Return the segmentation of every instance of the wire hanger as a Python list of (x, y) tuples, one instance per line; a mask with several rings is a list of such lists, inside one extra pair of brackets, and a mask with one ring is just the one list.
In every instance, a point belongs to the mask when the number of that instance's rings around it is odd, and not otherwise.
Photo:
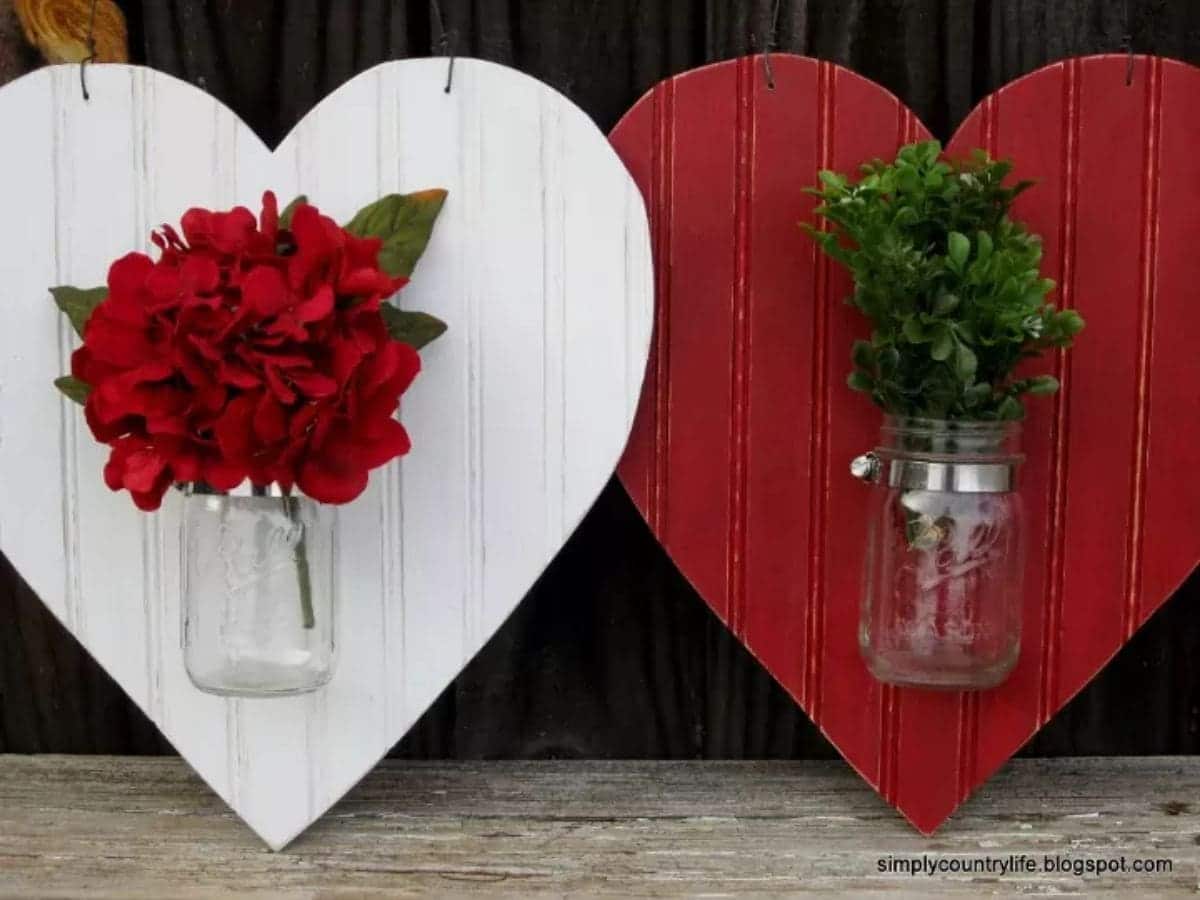
[(97, 0), (91, 0), (87, 36), (86, 41), (88, 53), (80, 62), (80, 79), (82, 95), (85, 101), (91, 101), (86, 78), (86, 66), (96, 58), (95, 34), (94, 36)]

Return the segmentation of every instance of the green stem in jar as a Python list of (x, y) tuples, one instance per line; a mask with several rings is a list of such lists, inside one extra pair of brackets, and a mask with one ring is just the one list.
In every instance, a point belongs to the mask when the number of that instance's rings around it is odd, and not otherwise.
[(299, 529), (300, 537), (295, 548), (295, 557), (301, 606), (302, 624), (305, 629), (315, 628), (315, 619), (313, 606), (311, 576), (307, 553), (306, 530), (300, 517), (299, 504), (296, 497), (286, 494), (283, 498), (285, 511), (290, 521)]

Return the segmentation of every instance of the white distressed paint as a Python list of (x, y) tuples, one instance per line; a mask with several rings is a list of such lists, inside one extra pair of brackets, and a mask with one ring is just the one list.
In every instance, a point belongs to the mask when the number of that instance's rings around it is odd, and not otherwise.
[[(91, 102), (82, 101), (75, 66), (43, 69), (0, 89), (0, 120), (19, 124), (20, 136), (0, 149), (0, 192), (6, 207), (0, 234), (0, 546), (35, 591), (154, 721), (195, 769), (274, 848), (282, 847), (347, 791), (413, 723), (514, 608), (576, 525), (610, 476), (628, 436), (649, 344), (653, 296), (648, 230), (639, 192), (603, 136), (579, 109), (542, 83), (496, 64), (458, 58), (452, 93), (444, 94), (445, 60), (387, 62), (351, 80), (314, 109), (274, 153), (215, 98), (159, 72), (124, 66), (90, 66)], [(301, 191), (339, 220), (384, 193), (445, 186), (450, 194), (431, 243), (400, 303), (443, 317), (451, 330), (423, 352), (424, 370), (403, 401), (402, 416), (415, 441), (407, 458), (373, 474), (370, 489), (339, 515), (340, 667), (328, 688), (303, 698), (229, 701), (199, 693), (187, 679), (179, 650), (179, 498), (172, 492), (158, 515), (146, 516), (101, 483), (106, 449), (93, 442), (77, 407), (58, 397), (51, 381), (65, 371), (75, 339), (46, 292), (52, 284), (102, 284), (108, 262), (133, 249), (149, 250), (148, 230), (193, 206), (257, 205), (262, 190), (272, 188), (284, 202)]]

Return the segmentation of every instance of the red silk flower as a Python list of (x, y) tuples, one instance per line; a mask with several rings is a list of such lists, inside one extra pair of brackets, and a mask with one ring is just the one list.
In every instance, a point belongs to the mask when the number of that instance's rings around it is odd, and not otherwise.
[(108, 295), (91, 313), (72, 361), (72, 375), (89, 386), (85, 417), (96, 439), (112, 447), (103, 477), (112, 490), (128, 489), (139, 509), (155, 510), (172, 482), (201, 482), (223, 491), (249, 480), (258, 487), (275, 483), (325, 503), (347, 503), (366, 489), (369, 471), (410, 450), (409, 436), (395, 417), (400, 397), (420, 370), (416, 349), (391, 337), (379, 306), (409, 280), (391, 277), (379, 266), (380, 239), (355, 237), (309, 204), (296, 206), (289, 228), (281, 228), (275, 195), (266, 192), (259, 222), (244, 206), (224, 213), (192, 208), (182, 217), (182, 237), (168, 225), (153, 236), (159, 259), (134, 252), (114, 262), (108, 273)]

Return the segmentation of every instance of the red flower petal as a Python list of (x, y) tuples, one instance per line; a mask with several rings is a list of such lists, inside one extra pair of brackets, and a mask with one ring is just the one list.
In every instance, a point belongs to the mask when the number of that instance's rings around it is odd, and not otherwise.
[(303, 341), (308, 338), (308, 334), (304, 326), (289, 312), (284, 312), (277, 316), (267, 328), (267, 332), (273, 338), (278, 338), (283, 341), (290, 339), (296, 341)]
[(194, 247), (208, 245), (211, 240), (213, 212), (200, 208), (193, 208), (186, 211), (181, 218), (180, 223), (186, 242)]
[(119, 369), (111, 364), (97, 361), (89, 348), (83, 344), (72, 353), (71, 362), (71, 375), (88, 384), (95, 386), (105, 379), (117, 373)]
[(353, 297), (357, 296), (390, 295), (391, 291), (392, 279), (385, 273), (372, 267), (359, 269), (344, 274), (337, 282), (337, 290), (340, 295)]
[(288, 286), (280, 272), (273, 267), (261, 265), (253, 269), (242, 282), (242, 295), (245, 302), (255, 311), (264, 318), (276, 315), (289, 307), (291, 302)]
[(215, 415), (224, 409), (229, 391), (222, 385), (211, 383), (205, 386), (197, 388), (193, 393), (191, 407), (194, 412), (207, 415)]
[(114, 262), (109, 269), (107, 281), (110, 299), (135, 301), (140, 302), (141, 290), (146, 278), (154, 267), (153, 261), (143, 253), (129, 253)]
[(205, 336), (195, 333), (190, 333), (185, 336), (186, 341), (195, 349), (200, 356), (212, 362), (220, 362), (223, 358), (222, 352)]
[(265, 364), (284, 370), (299, 368), (311, 368), (313, 364), (312, 358), (307, 355), (292, 353), (261, 352), (257, 353), (251, 352), (250, 357), (258, 360)]
[(318, 321), (327, 317), (333, 312), (335, 303), (333, 289), (328, 285), (322, 285), (311, 298), (302, 302), (295, 307), (294, 314), (299, 322), (306, 323)]
[(178, 270), (171, 266), (161, 264), (154, 267), (147, 275), (144, 282), (145, 288), (153, 302), (153, 308), (157, 310), (171, 305), (178, 302), (182, 296), (182, 281)]
[(338, 384), (333, 378), (311, 370), (298, 369), (289, 371), (289, 377), (296, 388), (306, 396), (315, 399), (321, 399), (337, 394)]
[(389, 341), (381, 350), (372, 357), (369, 364), (361, 371), (360, 380), (363, 391), (369, 394), (386, 386), (389, 391), (398, 395), (407, 389), (420, 370), (420, 357), (416, 350), (409, 345), (398, 341)]
[(104, 481), (111, 490), (129, 489), (135, 503), (141, 510), (150, 511), (158, 509), (163, 495), (172, 482), (171, 472), (163, 455), (147, 441), (140, 437), (128, 436), (114, 443), (104, 470)]
[(161, 506), (162, 498), (171, 484), (171, 479), (168, 472), (164, 470), (151, 490), (144, 493), (131, 491), (131, 496), (138, 509), (145, 512), (156, 512)]
[(272, 392), (263, 392), (261, 400), (257, 404), (253, 423), (255, 434), (264, 444), (272, 444), (282, 440), (287, 436), (287, 423), (285, 411)]
[(202, 479), (206, 484), (219, 491), (225, 491), (232, 490), (244, 481), (247, 475), (245, 467), (238, 463), (210, 456), (201, 463)]
[(132, 438), (127, 437), (115, 441), (111, 447), (109, 457), (104, 468), (103, 474), (104, 480), (109, 489), (115, 491), (122, 489), (124, 482), (124, 473), (128, 458), (135, 450), (141, 447), (142, 443)]
[(162, 416), (147, 416), (145, 429), (148, 434), (154, 436), (174, 436), (183, 437), (187, 435), (189, 431), (186, 419), (181, 416), (160, 415)]
[(278, 205), (276, 195), (271, 191), (265, 191), (262, 198), (262, 209), (260, 217), (260, 230), (272, 243), (276, 240), (278, 228)]
[(368, 485), (368, 471), (364, 463), (359, 459), (354, 447), (343, 437), (329, 440), (321, 452), (310, 456), (301, 467), (297, 483), (304, 494), (319, 502), (333, 504), (347, 503), (358, 497)]
[(267, 365), (264, 369), (266, 377), (267, 384), (278, 399), (285, 405), (292, 405), (296, 400), (296, 395), (286, 383), (279, 373), (278, 369), (271, 365)]
[(192, 294), (208, 294), (216, 291), (220, 283), (220, 269), (216, 262), (209, 256), (201, 254), (189, 254), (181, 265), (180, 274), (184, 288)]
[(87, 324), (85, 331), (85, 342), (89, 349), (94, 360), (123, 368), (133, 365), (153, 355), (154, 349), (144, 329), (130, 326), (110, 319), (103, 315), (93, 314)]
[(199, 456), (195, 452), (185, 449), (171, 457), (171, 467), (174, 480), (183, 483), (188, 483), (200, 480), (201, 472), (201, 465)]
[(244, 394), (231, 400), (225, 410), (215, 423), (215, 432), (218, 445), (226, 460), (233, 462), (243, 462), (251, 456), (253, 449), (253, 439), (252, 428), (257, 398), (252, 395)]
[(152, 492), (156, 483), (166, 466), (166, 461), (151, 447), (145, 447), (130, 454), (126, 462), (123, 478), (123, 485), (134, 493), (145, 493)]
[(339, 385), (344, 385), (353, 373), (364, 356), (363, 352), (352, 340), (339, 339), (333, 344), (332, 365), (332, 375)]
[(407, 454), (411, 449), (411, 441), (406, 430), (398, 420), (389, 417), (383, 420), (376, 436), (370, 442), (360, 442), (358, 452), (362, 461), (367, 467), (372, 469), (383, 465), (400, 456)]
[(317, 414), (309, 438), (309, 447), (314, 450), (319, 450), (323, 448), (331, 433), (334, 433), (335, 417), (334, 410), (328, 406), (322, 406), (317, 409)]
[(262, 379), (247, 367), (234, 361), (223, 359), (218, 363), (217, 372), (217, 378), (219, 382), (225, 385), (242, 389), (252, 389), (262, 384)]
[(212, 217), (212, 240), (214, 248), (223, 253), (236, 254), (243, 251), (256, 231), (257, 223), (252, 213), (244, 207), (236, 207), (227, 213), (214, 213)]

